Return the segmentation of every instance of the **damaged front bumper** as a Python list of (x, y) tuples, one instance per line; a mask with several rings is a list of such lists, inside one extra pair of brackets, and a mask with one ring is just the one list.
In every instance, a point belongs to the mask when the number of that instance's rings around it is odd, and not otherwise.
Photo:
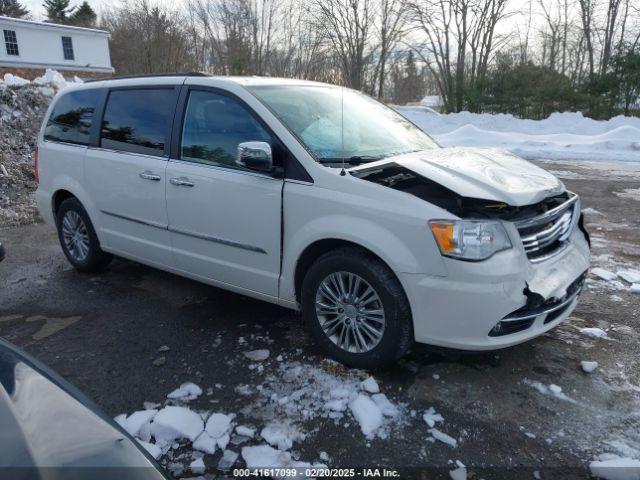
[[(564, 249), (559, 253), (544, 261), (532, 263), (521, 246), (495, 255), (490, 259), (482, 262), (463, 262), (451, 259), (444, 259), (449, 273), (446, 277), (436, 277), (413, 274), (399, 274), (400, 279), (409, 298), (413, 314), (415, 339), (419, 342), (443, 347), (467, 350), (488, 350), (508, 347), (539, 336), (557, 325), (569, 316), (576, 306), (589, 264), (589, 247), (587, 238), (581, 228), (574, 228)], [(512, 235), (517, 238), (518, 234), (513, 225)]]

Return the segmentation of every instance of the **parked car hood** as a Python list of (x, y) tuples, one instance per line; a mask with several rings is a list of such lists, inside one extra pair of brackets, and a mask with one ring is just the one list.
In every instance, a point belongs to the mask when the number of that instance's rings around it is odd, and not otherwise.
[[(392, 162), (404, 167), (465, 197), (475, 198), (503, 202), (513, 206), (521, 206), (536, 203), (547, 197), (562, 193), (565, 189), (563, 183), (552, 174), (508, 152), (496, 149), (464, 148), (443, 148), (417, 152), (389, 158), (378, 163), (382, 164)], [(371, 163), (358, 168), (372, 168)]]
[(152, 458), (120, 427), (74, 387), (43, 365), (12, 345), (0, 339), (0, 470), (16, 473), (14, 478), (46, 479), (104, 479), (115, 478), (132, 480), (143, 479), (161, 480), (166, 478)]

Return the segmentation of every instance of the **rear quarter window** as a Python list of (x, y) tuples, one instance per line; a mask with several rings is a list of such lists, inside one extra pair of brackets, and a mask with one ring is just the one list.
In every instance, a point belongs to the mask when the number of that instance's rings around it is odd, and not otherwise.
[(88, 145), (90, 140), (90, 133), (95, 113), (102, 95), (101, 90), (95, 89), (93, 90), (82, 90), (70, 92), (60, 97), (54, 106), (50, 116), (45, 127), (44, 136), (45, 140), (62, 142), (80, 145)]

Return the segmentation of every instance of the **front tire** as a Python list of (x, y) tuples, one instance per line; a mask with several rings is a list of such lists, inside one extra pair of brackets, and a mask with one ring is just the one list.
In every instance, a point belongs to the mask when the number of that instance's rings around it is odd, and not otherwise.
[(68, 198), (62, 202), (57, 212), (57, 227), (59, 240), (63, 251), (68, 260), (79, 272), (94, 272), (99, 271), (106, 267), (112, 259), (112, 255), (105, 252), (101, 249), (97, 235), (86, 211), (80, 202), (75, 198)]
[(382, 261), (363, 250), (353, 247), (348, 247), (326, 253), (313, 263), (303, 281), (301, 294), (303, 318), (313, 337), (331, 357), (350, 367), (369, 369), (377, 369), (393, 363), (408, 352), (413, 342), (413, 331), (410, 307), (403, 289), (395, 275)]

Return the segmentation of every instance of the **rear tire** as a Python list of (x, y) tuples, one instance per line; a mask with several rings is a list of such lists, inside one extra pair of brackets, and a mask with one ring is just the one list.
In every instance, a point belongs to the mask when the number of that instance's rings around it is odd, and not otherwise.
[(100, 244), (87, 212), (79, 201), (75, 198), (68, 198), (62, 202), (56, 214), (58, 235), (63, 252), (75, 269), (82, 272), (95, 272), (104, 269), (112, 259), (112, 255), (105, 252), (100, 248)]
[(350, 367), (369, 369), (378, 369), (393, 363), (408, 352), (414, 341), (411, 313), (409, 303), (402, 287), (395, 275), (382, 261), (363, 250), (353, 247), (346, 247), (326, 253), (314, 262), (304, 277), (301, 294), (302, 316), (309, 331), (320, 346), (333, 358)]

